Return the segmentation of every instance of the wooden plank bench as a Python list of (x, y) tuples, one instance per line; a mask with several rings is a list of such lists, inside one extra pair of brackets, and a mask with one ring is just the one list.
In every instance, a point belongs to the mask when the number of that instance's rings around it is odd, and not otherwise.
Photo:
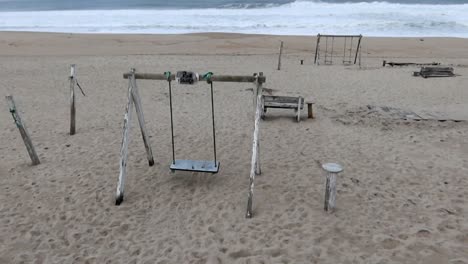
[(451, 77), (455, 76), (454, 72), (452, 67), (422, 67), (420, 71), (421, 72), (415, 72), (414, 71), (413, 76), (422, 76), (423, 78), (434, 77)]
[(294, 109), (297, 114), (296, 119), (297, 117), (297, 122), (300, 122), (300, 113), (303, 108), (306, 103), (308, 107), (308, 118), (313, 118), (313, 110), (312, 108), (313, 102), (304, 102), (304, 98), (300, 97), (281, 96), (277, 96), (263, 95), (262, 100), (262, 107), (263, 111), (262, 115), (262, 119), (264, 119), (268, 108), (275, 108)]

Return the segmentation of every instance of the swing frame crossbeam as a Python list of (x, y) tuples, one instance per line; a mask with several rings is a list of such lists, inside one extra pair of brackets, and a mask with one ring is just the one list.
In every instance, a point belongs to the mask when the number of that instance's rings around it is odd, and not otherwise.
[[(263, 89), (262, 84), (266, 82), (266, 78), (262, 73), (251, 76), (227, 75), (210, 75), (205, 79), (211, 86), (212, 114), (213, 126), (213, 136), (215, 161), (176, 160), (173, 151), (173, 162), (170, 169), (209, 172), (215, 173), (219, 168), (219, 163), (216, 159), (216, 151), (214, 119), (213, 90), (212, 82), (225, 82), (252, 83), (256, 85), (256, 89), (253, 90), (255, 115), (254, 130), (252, 148), (252, 160), (249, 180), (248, 197), (246, 215), (247, 219), (253, 216), (252, 210), (254, 183), (255, 176), (261, 174), (260, 163), (260, 147), (259, 128), (262, 109), (261, 105)], [(146, 130), (140, 98), (136, 82), (137, 79), (150, 80), (162, 80), (170, 82), (176, 79), (176, 75), (172, 74), (136, 73), (136, 70), (132, 68), (130, 72), (122, 74), (124, 78), (129, 80), (127, 105), (124, 118), (123, 131), (123, 135), (120, 154), (120, 171), (116, 194), (116, 205), (120, 205), (124, 199), (124, 188), (126, 176), (126, 170), (128, 154), (129, 133), (131, 121), (133, 106), (135, 107), (150, 167), (154, 165), (153, 157)], [(171, 130), (173, 133), (172, 110), (172, 98), (171, 101)]]
[[(315, 53), (314, 64), (319, 64), (320, 58), (320, 51), (321, 51), (320, 47), (321, 39), (325, 37), (325, 49), (324, 62), (327, 66), (333, 64), (334, 47), (335, 43), (335, 38), (339, 38), (344, 39), (343, 44), (344, 42), (343, 51), (343, 59), (342, 64), (356, 64), (358, 60), (358, 56), (361, 51), (361, 45), (362, 35), (340, 35), (322, 34), (318, 34), (317, 37)], [(357, 41), (356, 51), (353, 55), (353, 44), (356, 37)], [(329, 54), (329, 39), (331, 39), (331, 50)], [(349, 48), (348, 50), (347, 41), (349, 39)], [(339, 57), (338, 55), (334, 57)], [(349, 50), (349, 52), (346, 51)]]

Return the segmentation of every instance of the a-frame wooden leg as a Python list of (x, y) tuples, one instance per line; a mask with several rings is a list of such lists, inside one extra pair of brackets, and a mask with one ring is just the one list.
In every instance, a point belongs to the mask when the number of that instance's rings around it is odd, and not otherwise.
[(124, 196), (124, 189), (126, 174), (126, 170), (128, 154), (129, 134), (131, 125), (131, 121), (133, 109), (133, 99), (132, 95), (133, 85), (131, 79), (129, 80), (128, 95), (127, 105), (126, 107), (124, 119), (123, 132), (121, 147), (120, 152), (120, 170), (118, 184), (116, 194), (116, 198), (115, 204), (119, 205), (123, 202)]
[(252, 152), (251, 168), (249, 180), (249, 185), (248, 202), (247, 207), (246, 218), (251, 218), (253, 215), (252, 210), (253, 200), (254, 180), (256, 174), (260, 174), (259, 151), (259, 128), (262, 109), (261, 103), (262, 97), (262, 88), (261, 83), (258, 82), (258, 76), (257, 79), (257, 93), (255, 118), (253, 139)]
[(148, 163), (149, 161), (149, 166), (153, 166), (154, 165), (154, 161), (151, 147), (149, 143), (148, 133), (147, 133), (143, 111), (141, 101), (138, 90), (136, 82), (134, 75), (135, 72), (133, 68), (132, 71), (133, 74), (130, 79), (131, 80), (133, 89), (132, 90), (132, 96), (137, 114), (142, 137), (147, 155)]

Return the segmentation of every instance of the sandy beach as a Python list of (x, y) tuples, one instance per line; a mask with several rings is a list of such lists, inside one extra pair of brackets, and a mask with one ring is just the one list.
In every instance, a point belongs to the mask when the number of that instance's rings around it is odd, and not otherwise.
[[(316, 37), (227, 34), (143, 35), (67, 34), (0, 32), (0, 263), (357, 263), (468, 264), (468, 38), (369, 38), (364, 35), (361, 66), (313, 65)], [(308, 119), (305, 111), (297, 124), (293, 110), (271, 109), (260, 125), (262, 175), (255, 178), (254, 218), (245, 219), (250, 169), (254, 110), (251, 84), (214, 83), (218, 155), (221, 166), (218, 175), (183, 172), (170, 173), (171, 139), (167, 82), (137, 80), (156, 165), (149, 167), (136, 118), (132, 121), (125, 200), (119, 207), (113, 203), (119, 172), (119, 157), (128, 81), (121, 76), (131, 68), (147, 73), (184, 70), (248, 76), (261, 71), (268, 78), (264, 86), (275, 95), (300, 96), (313, 100), (315, 119)], [(174, 123), (177, 156), (188, 159), (212, 159), (209, 85), (174, 86)], [(411, 76), (419, 67), (382, 67), (382, 60), (402, 62), (437, 62), (454, 68), (455, 78), (425, 78)], [(321, 164), (335, 161), (345, 168), (338, 178), (336, 211), (330, 214), (323, 211), (325, 179)], [(41, 165), (33, 166), (4, 99), (5, 95), (13, 95), (41, 161)], [(69, 136), (69, 64), (76, 64), (77, 78), (87, 96), (77, 93), (77, 135)], [(281, 69), (277, 70), (279, 40), (285, 41)], [(424, 120), (402, 119), (400, 113), (418, 113)]]

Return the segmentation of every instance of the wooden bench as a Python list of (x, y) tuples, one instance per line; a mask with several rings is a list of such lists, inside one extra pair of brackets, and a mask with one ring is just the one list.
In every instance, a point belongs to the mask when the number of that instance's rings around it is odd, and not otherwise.
[(452, 67), (422, 67), (420, 71), (421, 72), (415, 72), (414, 71), (413, 76), (422, 76), (423, 78), (434, 77), (451, 77), (455, 76), (454, 71)]
[(306, 103), (308, 107), (308, 118), (314, 118), (313, 113), (313, 107), (312, 109), (313, 102), (309, 101), (305, 102), (303, 97), (277, 96), (263, 95), (262, 102), (262, 107), (263, 111), (262, 115), (262, 119), (264, 119), (268, 108), (275, 108), (294, 109), (297, 114), (296, 119), (297, 117), (297, 122), (300, 122), (300, 113), (303, 108)]

